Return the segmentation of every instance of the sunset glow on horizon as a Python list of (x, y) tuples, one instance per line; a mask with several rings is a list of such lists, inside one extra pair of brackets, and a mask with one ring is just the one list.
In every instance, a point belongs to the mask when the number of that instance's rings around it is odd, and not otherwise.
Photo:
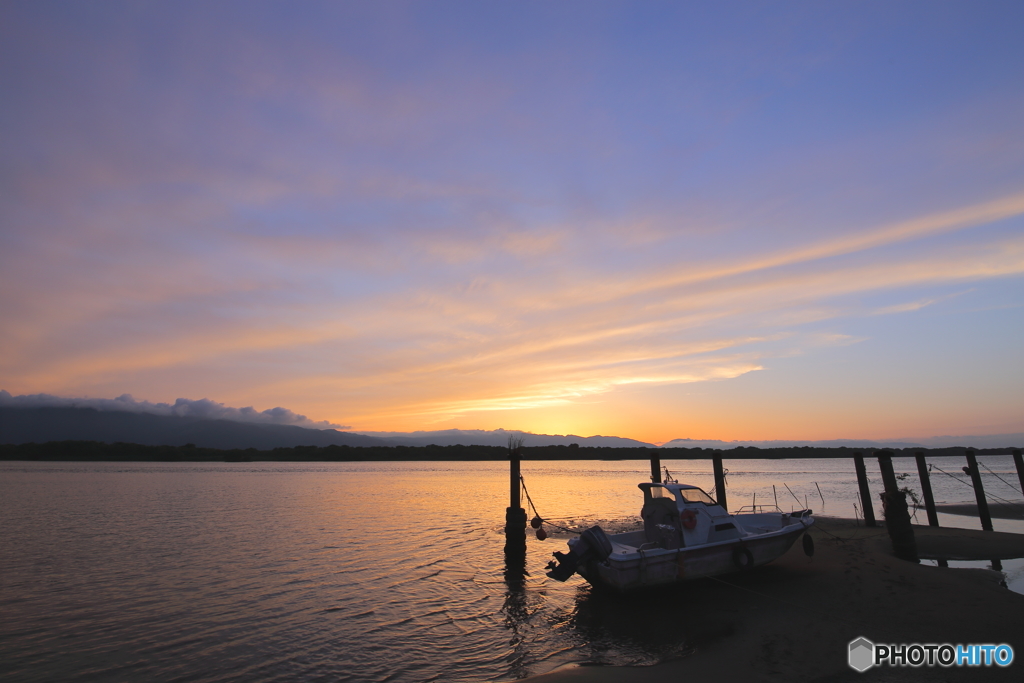
[(694, 4), (658, 3), (238, 3), (183, 4), (12, 2), (0, 9), (3, 177), (0, 222), (0, 390), (110, 398), (126, 393), (153, 402), (208, 398), (233, 407), (284, 408), (357, 431), (515, 428), (536, 433), (623, 436), (657, 444), (675, 439), (872, 439), (1024, 432), (1024, 48), (1021, 3)]

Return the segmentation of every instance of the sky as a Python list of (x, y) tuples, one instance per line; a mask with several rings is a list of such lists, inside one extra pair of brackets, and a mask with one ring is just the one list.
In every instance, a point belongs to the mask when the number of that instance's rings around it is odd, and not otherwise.
[(0, 4), (0, 390), (173, 404), (180, 398), (267, 410), (280, 406), (316, 421), (364, 431), (506, 428), (553, 434), (616, 435), (660, 444), (671, 439), (874, 439), (1024, 432), (1024, 39), (1024, 4), (1017, 2), (592, 2), (32, 2)]

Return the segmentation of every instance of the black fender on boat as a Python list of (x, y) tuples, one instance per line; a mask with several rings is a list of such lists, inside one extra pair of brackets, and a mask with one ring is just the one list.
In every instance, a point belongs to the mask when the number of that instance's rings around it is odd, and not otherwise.
[(754, 567), (754, 559), (750, 550), (743, 546), (739, 546), (733, 550), (733, 561), (737, 568), (741, 570), (748, 570)]

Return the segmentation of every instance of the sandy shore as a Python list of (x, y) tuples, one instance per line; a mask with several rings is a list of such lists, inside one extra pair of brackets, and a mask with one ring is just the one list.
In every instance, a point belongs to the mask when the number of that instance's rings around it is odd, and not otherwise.
[[(1024, 597), (999, 585), (1000, 574), (984, 569), (949, 569), (905, 562), (893, 557), (885, 529), (857, 527), (854, 521), (819, 517), (812, 534), (817, 550), (811, 559), (802, 554), (799, 543), (778, 561), (751, 572), (689, 583), (637, 598), (608, 596), (602, 607), (610, 617), (645, 609), (660, 637), (679, 638), (686, 656), (651, 667), (576, 666), (529, 679), (530, 683), (672, 682), (690, 680), (745, 681), (1024, 681)], [(1017, 655), (1010, 667), (966, 667), (874, 668), (862, 674), (847, 667), (847, 644), (861, 635), (876, 643), (1010, 644)], [(1024, 556), (1024, 536), (994, 532), (914, 527), (923, 558), (984, 559)]]
[(975, 530), (921, 526), (914, 526), (919, 558), (925, 559), (968, 560), (981, 560), (1006, 559), (1024, 557), (1024, 535), (998, 532), (986, 532)]

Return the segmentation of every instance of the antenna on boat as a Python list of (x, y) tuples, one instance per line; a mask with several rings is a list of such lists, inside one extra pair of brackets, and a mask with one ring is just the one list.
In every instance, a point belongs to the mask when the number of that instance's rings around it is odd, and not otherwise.
[(663, 483), (679, 483), (676, 479), (672, 477), (666, 465), (664, 469)]

